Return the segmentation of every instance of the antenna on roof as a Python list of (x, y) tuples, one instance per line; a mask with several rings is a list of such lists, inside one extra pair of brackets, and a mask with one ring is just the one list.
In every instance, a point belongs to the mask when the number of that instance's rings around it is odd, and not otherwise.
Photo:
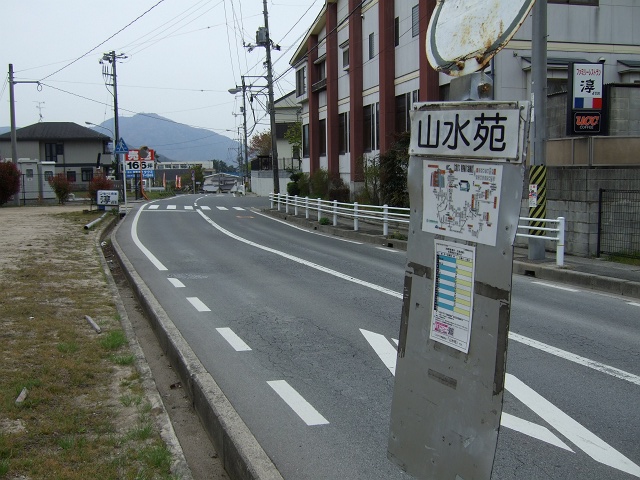
[(33, 102), (38, 104), (36, 108), (38, 109), (39, 113), (39, 122), (42, 122), (43, 120), (42, 109), (46, 108), (41, 105), (44, 105), (46, 103), (43, 101), (35, 101)]

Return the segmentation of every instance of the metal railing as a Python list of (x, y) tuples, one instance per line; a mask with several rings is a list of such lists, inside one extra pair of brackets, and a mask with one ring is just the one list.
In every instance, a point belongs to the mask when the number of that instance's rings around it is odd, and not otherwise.
[[(326, 214), (331, 216), (333, 226), (338, 226), (338, 217), (352, 218), (354, 231), (359, 231), (359, 220), (365, 220), (375, 223), (382, 223), (383, 235), (388, 236), (389, 223), (409, 225), (410, 209), (397, 207), (366, 205), (361, 205), (357, 203), (346, 203), (305, 197), (291, 196), (287, 194), (276, 194), (270, 193), (269, 197), (272, 209), (276, 207), (279, 212), (284, 207), (286, 214), (292, 213), (297, 217), (302, 208), (306, 219), (310, 218), (312, 212), (317, 215), (318, 223)], [(535, 219), (527, 217), (520, 217), (520, 221), (524, 222), (535, 221), (543, 221), (557, 226), (555, 228), (547, 227), (532, 227), (528, 225), (518, 225), (518, 230), (534, 230), (554, 233), (555, 235), (546, 236), (534, 235), (526, 233), (516, 233), (517, 237), (544, 239), (557, 242), (556, 255), (556, 266), (564, 266), (565, 230), (565, 217), (554, 219)]]
[(369, 205), (354, 203), (343, 203), (336, 200), (330, 201), (320, 199), (322, 198), (312, 199), (305, 197), (291, 196), (287, 194), (270, 194), (269, 196), (271, 203), (271, 208), (277, 208), (279, 212), (283, 206), (286, 213), (290, 213), (290, 209), (294, 210), (294, 215), (298, 216), (300, 209), (304, 210), (305, 218), (309, 219), (312, 211), (316, 214), (319, 223), (323, 217), (331, 216), (333, 226), (338, 226), (338, 217), (353, 219), (353, 230), (357, 232), (360, 228), (360, 220), (369, 221), (382, 224), (383, 236), (389, 235), (389, 224), (409, 224), (410, 214), (410, 208)]
[(518, 220), (528, 222), (545, 222), (558, 225), (556, 228), (546, 227), (533, 227), (529, 225), (518, 225), (518, 230), (534, 230), (555, 233), (555, 236), (545, 236), (522, 233), (517, 233), (516, 237), (526, 238), (543, 239), (557, 242), (556, 255), (556, 265), (560, 267), (564, 266), (565, 230), (565, 217), (559, 217), (556, 219), (542, 219), (526, 217), (520, 217)]

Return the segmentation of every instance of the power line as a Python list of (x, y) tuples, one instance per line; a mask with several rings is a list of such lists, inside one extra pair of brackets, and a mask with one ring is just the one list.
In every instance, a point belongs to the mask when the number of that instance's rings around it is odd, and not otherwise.
[(40, 79), (41, 82), (46, 79), (54, 75), (67, 68), (81, 59), (85, 57), (96, 50), (101, 46), (114, 37), (126, 29), (148, 13), (166, 0), (159, 0), (156, 4), (140, 15), (135, 19), (102, 42), (81, 56), (57, 70), (50, 74)]

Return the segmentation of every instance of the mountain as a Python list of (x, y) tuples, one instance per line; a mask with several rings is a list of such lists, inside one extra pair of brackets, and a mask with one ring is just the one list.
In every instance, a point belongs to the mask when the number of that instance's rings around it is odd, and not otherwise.
[[(223, 135), (204, 129), (181, 124), (153, 113), (135, 114), (131, 117), (119, 117), (119, 134), (130, 149), (136, 149), (143, 145), (155, 150), (161, 161), (193, 161), (220, 160), (230, 165), (236, 165), (239, 143)], [(113, 118), (102, 123), (101, 133), (105, 133), (104, 129), (113, 130)]]

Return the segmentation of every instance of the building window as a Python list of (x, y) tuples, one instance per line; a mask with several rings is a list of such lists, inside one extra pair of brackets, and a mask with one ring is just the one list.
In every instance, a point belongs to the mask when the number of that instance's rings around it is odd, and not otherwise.
[(319, 156), (326, 156), (327, 151), (326, 138), (326, 119), (319, 120)]
[(412, 8), (412, 37), (415, 37), (419, 35), (419, 6), (417, 5)]
[(302, 128), (302, 142), (303, 156), (304, 158), (308, 158), (310, 156), (309, 151), (309, 126), (308, 124), (304, 124)]
[(414, 103), (418, 102), (419, 93), (418, 89), (408, 93), (396, 96), (396, 108), (395, 129), (396, 133), (403, 133), (409, 131), (411, 126), (410, 116), (410, 112)]
[(76, 182), (76, 171), (68, 171), (66, 172), (67, 180), (70, 182)]
[(363, 143), (364, 150), (368, 152), (379, 149), (379, 103), (364, 106), (363, 113), (363, 132), (364, 136)]
[(64, 148), (62, 143), (45, 143), (45, 160), (50, 161), (57, 162), (57, 155), (64, 155)]
[(303, 67), (296, 71), (296, 96), (298, 97), (303, 96), (306, 92), (306, 67)]
[(84, 168), (82, 169), (81, 170), (81, 177), (83, 182), (90, 182), (93, 178), (93, 169), (89, 168), (89, 169)]
[(599, 0), (546, 0), (551, 4), (564, 4), (581, 5), (585, 5), (598, 6), (599, 4)]
[(326, 60), (325, 62), (324, 60), (317, 64), (317, 81), (321, 81), (326, 79)]
[(342, 53), (343, 69), (347, 70), (349, 66), (350, 62), (349, 50), (348, 45), (342, 49)]
[(368, 56), (369, 60), (373, 59), (375, 54), (375, 40), (374, 33), (369, 34), (368, 45)]
[(396, 47), (399, 46), (400, 42), (400, 19), (399, 17), (395, 17), (394, 22), (394, 44)]
[(348, 112), (343, 112), (345, 113), (339, 114), (339, 154), (344, 154), (349, 152), (349, 133)]

